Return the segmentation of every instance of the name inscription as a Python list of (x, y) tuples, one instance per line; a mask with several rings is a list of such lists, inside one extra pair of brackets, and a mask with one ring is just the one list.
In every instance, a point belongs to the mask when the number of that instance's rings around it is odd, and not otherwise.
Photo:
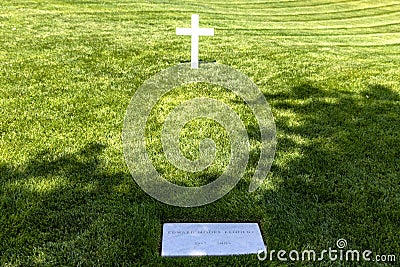
[(250, 234), (254, 233), (254, 231), (246, 230), (248, 231), (240, 230), (230, 230), (222, 231), (218, 230), (210, 231), (197, 231), (189, 230), (187, 231), (168, 231), (168, 234), (186, 234), (190, 235), (199, 234)]

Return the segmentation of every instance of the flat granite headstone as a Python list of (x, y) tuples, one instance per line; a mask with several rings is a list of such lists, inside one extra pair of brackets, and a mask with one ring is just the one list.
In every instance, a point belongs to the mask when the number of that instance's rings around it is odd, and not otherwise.
[(257, 254), (259, 250), (265, 249), (261, 232), (257, 223), (165, 223), (163, 226), (162, 243), (161, 256), (203, 256), (207, 255), (212, 256), (249, 254)]

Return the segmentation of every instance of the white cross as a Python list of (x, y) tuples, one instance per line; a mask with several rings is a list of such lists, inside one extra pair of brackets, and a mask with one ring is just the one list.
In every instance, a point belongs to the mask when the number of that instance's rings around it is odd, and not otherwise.
[(198, 64), (199, 66), (198, 60), (199, 40), (199, 36), (214, 36), (214, 29), (212, 28), (199, 28), (199, 15), (195, 14), (193, 14), (191, 18), (192, 20), (191, 25), (192, 23), (192, 28), (177, 28), (176, 30), (176, 34), (179, 35), (191, 35), (191, 68), (198, 69)]

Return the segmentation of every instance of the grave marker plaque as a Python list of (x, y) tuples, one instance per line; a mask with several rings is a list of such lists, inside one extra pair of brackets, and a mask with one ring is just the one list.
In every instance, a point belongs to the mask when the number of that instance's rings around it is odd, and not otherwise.
[(230, 255), (253, 254), (257, 254), (259, 250), (264, 250), (264, 243), (262, 237), (261, 232), (257, 223), (165, 223), (163, 226), (162, 247), (161, 256), (213, 256)]

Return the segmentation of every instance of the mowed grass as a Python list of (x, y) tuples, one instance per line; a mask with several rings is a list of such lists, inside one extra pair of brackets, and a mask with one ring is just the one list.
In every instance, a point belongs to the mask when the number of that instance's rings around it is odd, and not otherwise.
[[(7, 266), (84, 266), (137, 265), (196, 266), (285, 265), (289, 262), (259, 262), (255, 255), (227, 257), (163, 258), (159, 256), (162, 223), (168, 221), (256, 221), (260, 223), (265, 243), (273, 250), (335, 249), (337, 239), (346, 238), (349, 249), (370, 250), (377, 254), (394, 254), (400, 260), (400, 19), (400, 3), (396, 1), (317, 0), (305, 1), (172, 1), (55, 1), (2, 0), (0, 7), (0, 266)], [(229, 142), (224, 131), (212, 121), (197, 120), (187, 125), (181, 135), (183, 154), (192, 159), (197, 158), (199, 138), (213, 137), (218, 145), (217, 161), (200, 175), (183, 173), (164, 160), (160, 138), (162, 120), (176, 105), (194, 97), (203, 96), (215, 98), (231, 105), (248, 128), (251, 146), (250, 160), (243, 180), (225, 197), (209, 205), (196, 208), (172, 207), (156, 201), (142, 191), (134, 181), (124, 161), (121, 136), (125, 112), (132, 96), (143, 82), (165, 68), (190, 60), (190, 37), (175, 35), (175, 27), (189, 27), (192, 13), (200, 14), (200, 27), (215, 27), (215, 37), (200, 37), (200, 58), (204, 61), (214, 61), (236, 68), (251, 78), (265, 95), (273, 113), (277, 129), (277, 147), (275, 161), (263, 186), (253, 193), (248, 193), (248, 185), (258, 159), (259, 136), (254, 118), (240, 99), (223, 89), (203, 84), (193, 84), (179, 88), (162, 99), (152, 114), (146, 129), (147, 145), (155, 167), (173, 182), (188, 186), (204, 184), (218, 177), (229, 159)], [(348, 262), (332, 262), (326, 257), (322, 262), (292, 262), (298, 265), (329, 266), (348, 266)], [(359, 262), (368, 266), (381, 264)]]

